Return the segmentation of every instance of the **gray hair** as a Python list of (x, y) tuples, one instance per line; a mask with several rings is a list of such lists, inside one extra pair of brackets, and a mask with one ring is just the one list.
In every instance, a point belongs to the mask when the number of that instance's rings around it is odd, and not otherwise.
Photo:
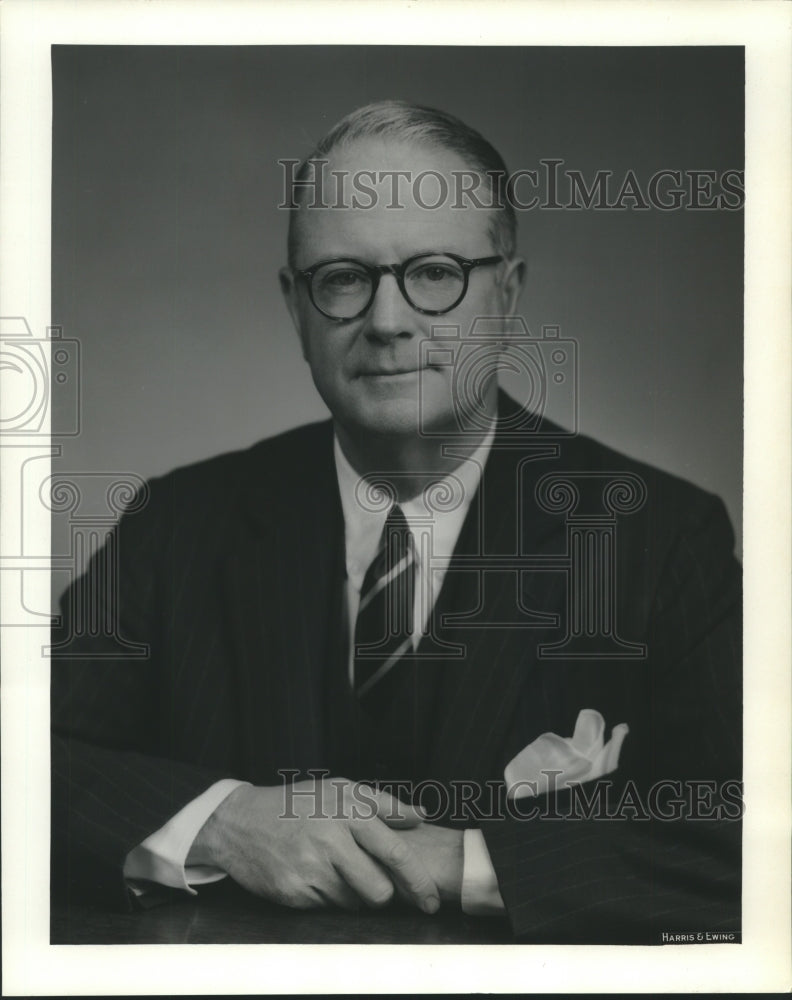
[[(456, 117), (440, 110), (396, 100), (384, 100), (356, 109), (339, 121), (319, 142), (309, 156), (302, 161), (294, 177), (295, 187), (299, 188), (298, 182), (306, 181), (312, 160), (327, 160), (333, 150), (361, 139), (377, 136), (408, 140), (438, 147), (456, 153), (470, 168), (484, 177), (489, 185), (493, 215), (490, 230), (490, 237), (496, 251), (507, 259), (513, 257), (516, 247), (516, 215), (510, 199), (504, 196), (508, 181), (507, 168), (500, 154), (482, 135)], [(301, 203), (296, 191), (290, 208), (288, 238), (288, 258), (290, 266), (294, 267), (297, 245), (296, 216)]]

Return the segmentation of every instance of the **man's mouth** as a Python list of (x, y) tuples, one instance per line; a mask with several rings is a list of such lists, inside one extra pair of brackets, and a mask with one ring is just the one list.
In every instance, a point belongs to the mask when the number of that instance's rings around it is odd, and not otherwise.
[(421, 369), (413, 367), (411, 368), (378, 368), (364, 369), (359, 373), (359, 377), (378, 378), (388, 378), (411, 375), (417, 374)]

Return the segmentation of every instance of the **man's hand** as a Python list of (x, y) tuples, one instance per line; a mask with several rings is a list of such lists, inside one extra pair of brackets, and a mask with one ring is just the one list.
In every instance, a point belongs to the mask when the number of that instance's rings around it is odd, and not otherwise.
[(187, 863), (217, 866), (250, 892), (291, 907), (306, 908), (334, 905), (353, 910), (362, 903), (377, 908), (390, 902), (396, 888), (402, 897), (430, 914), (439, 908), (438, 890), (417, 850), (402, 838), (411, 828), (422, 825), (423, 814), (386, 793), (340, 779), (321, 781), (303, 781), (290, 786), (266, 787), (240, 786), (227, 797), (204, 824), (189, 853)]
[(439, 826), (423, 823), (412, 828), (400, 831), (400, 837), (422, 860), (439, 891), (441, 900), (457, 905), (461, 905), (461, 896), (464, 862), (463, 831)]

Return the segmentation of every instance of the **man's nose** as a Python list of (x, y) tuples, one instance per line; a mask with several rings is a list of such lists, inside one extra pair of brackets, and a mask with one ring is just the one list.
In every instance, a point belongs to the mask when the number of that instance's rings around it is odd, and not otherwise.
[(416, 333), (415, 321), (418, 316), (402, 294), (395, 275), (385, 272), (381, 277), (377, 290), (367, 316), (366, 336), (388, 342), (398, 336), (411, 337)]

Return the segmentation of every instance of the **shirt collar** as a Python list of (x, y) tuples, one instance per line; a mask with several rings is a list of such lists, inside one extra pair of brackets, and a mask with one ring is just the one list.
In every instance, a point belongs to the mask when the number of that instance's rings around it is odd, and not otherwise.
[[(424, 534), (430, 535), (432, 556), (446, 558), (452, 555), (467, 512), (479, 485), (482, 473), (491, 449), (495, 433), (494, 421), (479, 448), (443, 479), (435, 482), (413, 498), (400, 504), (414, 536)], [(350, 582), (359, 590), (368, 567), (376, 553), (390, 505), (374, 501), (369, 486), (353, 468), (344, 454), (336, 435), (334, 435), (334, 455), (345, 528), (346, 571)], [(421, 548), (419, 543), (416, 547), (419, 560)]]

